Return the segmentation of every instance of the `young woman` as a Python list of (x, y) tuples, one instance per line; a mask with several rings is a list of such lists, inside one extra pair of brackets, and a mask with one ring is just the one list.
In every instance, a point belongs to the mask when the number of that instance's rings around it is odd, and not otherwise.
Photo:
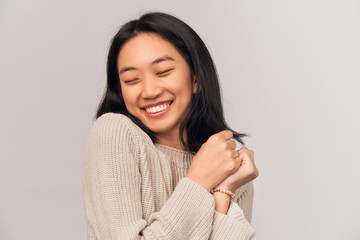
[(108, 55), (106, 91), (97, 111), (96, 119), (90, 131), (87, 142), (84, 176), (84, 194), (89, 240), (100, 239), (104, 240), (117, 239), (228, 239), (251, 239), (255, 234), (250, 225), (252, 209), (253, 193), (252, 180), (258, 176), (258, 171), (254, 163), (254, 152), (244, 147), (237, 151), (233, 138), (243, 143), (241, 139), (246, 134), (240, 134), (230, 129), (224, 120), (217, 73), (209, 52), (201, 39), (188, 25), (173, 16), (162, 13), (148, 13), (123, 25), (113, 38)]

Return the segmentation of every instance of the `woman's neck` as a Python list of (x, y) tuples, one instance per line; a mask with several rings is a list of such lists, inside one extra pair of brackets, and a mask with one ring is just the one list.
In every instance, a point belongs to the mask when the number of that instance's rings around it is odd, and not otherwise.
[[(181, 142), (179, 135), (179, 133), (178, 131), (171, 134), (167, 133), (168, 134), (156, 134), (157, 142), (159, 144), (165, 145), (171, 147), (181, 150), (186, 150)], [(187, 142), (187, 138), (186, 131), (183, 135), (185, 142)]]

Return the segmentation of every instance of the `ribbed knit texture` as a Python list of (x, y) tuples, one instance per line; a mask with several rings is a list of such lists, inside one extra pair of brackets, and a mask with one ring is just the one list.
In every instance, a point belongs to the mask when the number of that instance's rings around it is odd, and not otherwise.
[(215, 203), (213, 195), (200, 185), (185, 176), (190, 167), (194, 155), (184, 151), (158, 144), (154, 145), (148, 135), (123, 114), (107, 113), (98, 118), (94, 123), (91, 129), (87, 140), (84, 173), (84, 196), (88, 235), (88, 240), (167, 239), (195, 240), (216, 239), (230, 240), (235, 239), (251, 239), (255, 234), (250, 225), (252, 211), (253, 193), (253, 182), (248, 183), (237, 190), (226, 215), (215, 211)]

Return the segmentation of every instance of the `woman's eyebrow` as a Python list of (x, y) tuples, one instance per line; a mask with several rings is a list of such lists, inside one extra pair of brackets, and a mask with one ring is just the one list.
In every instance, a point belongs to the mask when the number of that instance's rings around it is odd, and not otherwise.
[(134, 67), (125, 67), (121, 69), (119, 73), (119, 75), (120, 75), (125, 72), (128, 71), (136, 70), (136, 68)]
[(163, 56), (154, 60), (152, 63), (152, 65), (158, 64), (158, 63), (169, 60), (172, 61), (176, 61), (171, 57), (166, 55), (164, 56)]
[[(171, 57), (166, 55), (161, 57), (160, 57), (154, 60), (151, 64), (152, 65), (154, 65), (164, 61), (176, 61)], [(119, 75), (120, 75), (125, 72), (128, 71), (133, 71), (138, 69), (134, 67), (125, 67), (123, 68), (119, 71)]]

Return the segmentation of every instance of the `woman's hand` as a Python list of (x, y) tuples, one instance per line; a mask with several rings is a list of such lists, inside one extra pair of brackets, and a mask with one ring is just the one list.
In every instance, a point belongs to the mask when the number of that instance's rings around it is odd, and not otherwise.
[(226, 189), (235, 192), (238, 188), (254, 179), (259, 176), (259, 174), (258, 170), (255, 165), (254, 160), (254, 154), (253, 150), (251, 150), (245, 147), (242, 147), (242, 148), (238, 150), (239, 156), (240, 160), (241, 158), (241, 163), (239, 167), (236, 172), (229, 176), (222, 182), (218, 185), (215, 187), (221, 189)]
[[(232, 140), (233, 134), (231, 131), (226, 130), (213, 135), (204, 143), (195, 156), (193, 160), (190, 168), (186, 176), (201, 185), (209, 191), (223, 181), (228, 177), (236, 172), (240, 165), (241, 161), (239, 153), (235, 149), (237, 144)], [(235, 179), (231, 178), (230, 180), (225, 183), (230, 183), (235, 186), (237, 184), (233, 184), (234, 180), (238, 180), (237, 178)]]

